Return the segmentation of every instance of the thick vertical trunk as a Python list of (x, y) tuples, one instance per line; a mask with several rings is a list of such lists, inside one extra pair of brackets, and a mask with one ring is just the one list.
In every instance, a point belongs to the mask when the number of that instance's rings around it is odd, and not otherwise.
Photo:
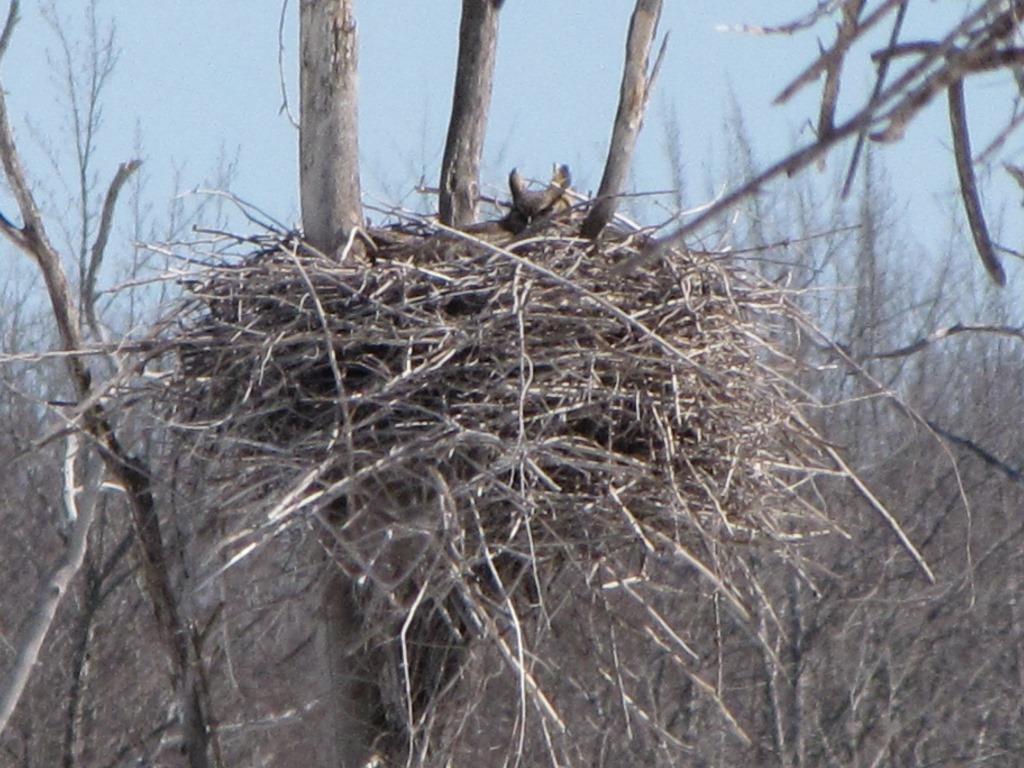
[(324, 751), (332, 768), (361, 768), (369, 762), (374, 750), (375, 739), (383, 730), (379, 689), (373, 673), (372, 654), (361, 642), (363, 634), (362, 611), (356, 598), (354, 580), (330, 562), (332, 572), (328, 574), (322, 593), (321, 649), (327, 673), (325, 680), (327, 688), (324, 698), (327, 705), (327, 747)]
[(627, 41), (626, 56), (620, 92), (620, 98), (605, 168), (598, 192), (597, 201), (582, 225), (583, 237), (596, 238), (612, 219), (618, 207), (618, 199), (627, 178), (657, 65), (652, 73), (648, 74), (649, 56), (661, 14), (662, 0), (637, 0), (631, 19)]
[(327, 254), (334, 254), (363, 222), (358, 157), (357, 52), (356, 24), (352, 0), (302, 0), (300, 14), (300, 191), (303, 227), (306, 239), (311, 245)]
[(503, 0), (463, 0), (457, 66), (451, 115), (443, 158), (439, 188), (439, 211), (441, 223), (449, 226), (463, 227), (474, 222), (479, 194), (479, 169), (491, 97), (498, 28), (498, 14)]

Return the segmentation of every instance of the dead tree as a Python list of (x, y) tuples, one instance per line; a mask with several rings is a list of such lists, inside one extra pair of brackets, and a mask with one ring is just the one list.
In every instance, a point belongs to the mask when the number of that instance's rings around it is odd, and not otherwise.
[(303, 229), (308, 243), (326, 254), (333, 254), (351, 240), (363, 223), (358, 155), (357, 54), (356, 24), (353, 0), (302, 0), (300, 14), (300, 191)]
[(596, 238), (614, 216), (622, 189), (628, 174), (637, 139), (642, 126), (644, 112), (664, 49), (664, 43), (652, 71), (648, 73), (650, 51), (657, 28), (662, 6), (661, 0), (637, 0), (630, 22), (619, 102), (605, 167), (595, 204), (584, 221), (581, 232), (584, 237)]
[[(151, 475), (145, 462), (125, 449), (100, 399), (101, 393), (79, 353), (84, 349), (80, 317), (61, 258), (51, 242), (22, 166), (8, 115), (4, 91), (0, 87), (0, 162), (21, 220), (20, 226), (0, 213), (0, 232), (35, 262), (44, 280), (66, 362), (69, 382), (79, 405), (79, 424), (103, 460), (108, 478), (122, 489), (127, 500), (145, 591), (152, 607), (171, 670), (172, 683), (181, 706), (184, 746), (190, 768), (207, 768), (209, 735), (199, 660), (170, 578), (162, 535), (151, 486)], [(84, 557), (90, 515), (80, 517), (66, 555), (48, 582), (26, 627), (17, 663), (1, 692), (0, 731), (15, 707), (42, 642), (61, 598)], [(139, 165), (134, 161), (122, 165), (107, 195), (106, 208), (112, 209), (123, 180)], [(0, 39), (0, 58), (5, 51), (17, 20), (18, 2), (13, 0)], [(102, 230), (92, 250), (96, 260), (103, 248), (107, 234)]]
[(451, 114), (442, 164), (439, 188), (439, 212), (441, 222), (447, 226), (463, 227), (474, 222), (479, 194), (479, 169), (491, 97), (497, 40), (498, 16), (503, 0), (463, 0), (459, 37), (459, 48)]

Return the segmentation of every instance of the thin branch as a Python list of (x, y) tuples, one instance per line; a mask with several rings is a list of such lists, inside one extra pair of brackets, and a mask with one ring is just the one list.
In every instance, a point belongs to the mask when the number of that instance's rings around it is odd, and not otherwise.
[(1006, 284), (1006, 275), (993, 247), (984, 217), (978, 191), (972, 162), (965, 103), (963, 81), (959, 79), (948, 88), (950, 122), (957, 170), (967, 218), (980, 259), (994, 282), (1001, 287)]
[(12, 36), (13, 30), (18, 20), (19, 0), (11, 0), (7, 17), (2, 32), (0, 32), (0, 59), (2, 59), (6, 51)]
[(814, 26), (821, 18), (832, 13), (842, 0), (819, 0), (816, 7), (805, 15), (785, 24), (770, 26), (746, 24), (734, 25), (720, 25), (715, 28), (719, 31), (729, 31), (761, 36), (776, 35), (791, 35)]
[(141, 165), (141, 160), (135, 159), (122, 163), (119, 167), (108, 189), (102, 208), (99, 225), (84, 280), (82, 295), (85, 302), (83, 309), (90, 328), (97, 339), (101, 337), (99, 325), (95, 310), (95, 289), (98, 272), (101, 266), (110, 231), (117, 199), (122, 187), (127, 180)]
[(774, 100), (774, 104), (781, 104), (787, 101), (805, 86), (813, 82), (836, 61), (841, 58), (857, 39), (869, 30), (883, 18), (897, 5), (904, 0), (887, 0), (882, 5), (866, 18), (859, 28), (861, 35), (850, 39), (837, 39), (833, 47), (823, 53), (792, 81), (788, 84)]
[(984, 163), (988, 161), (992, 155), (1002, 148), (1009, 136), (1015, 132), (1024, 122), (1024, 110), (1020, 110), (1019, 98), (1014, 107), (1014, 114), (1003, 129), (994, 137), (990, 141), (988, 145), (978, 155), (976, 159), (978, 163)]
[[(842, 199), (848, 197), (853, 183), (862, 150), (867, 137), (867, 130), (863, 129), (858, 133), (841, 194)], [(879, 63), (875, 84), (868, 103), (872, 104), (877, 102), (885, 83), (891, 61), (887, 58)], [(903, 0), (898, 10), (889, 39), (889, 47), (893, 48), (897, 45), (910, 0)]]
[(975, 441), (956, 434), (943, 428), (932, 421), (928, 419), (927, 424), (934, 432), (953, 444), (966, 449), (982, 461), (1002, 473), (1009, 479), (1015, 482), (1024, 483), (1024, 472), (1013, 467), (987, 450), (978, 445)]
[(595, 238), (613, 218), (618, 205), (618, 196), (626, 181), (654, 79), (665, 51), (667, 36), (663, 42), (653, 70), (648, 74), (649, 57), (662, 9), (662, 0), (637, 0), (630, 22), (618, 107), (604, 171), (595, 204), (584, 221), (581, 230), (582, 237)]
[(886, 352), (866, 355), (861, 359), (889, 359), (905, 357), (917, 353), (933, 343), (962, 333), (990, 333), (1024, 340), (1024, 328), (1017, 326), (984, 325), (966, 324), (957, 323), (951, 326), (941, 328), (906, 345)]
[(284, 29), (288, 4), (288, 0), (283, 0), (279, 19), (278, 30), (278, 68), (279, 82), (282, 98), (282, 103), (278, 113), (284, 112), (292, 126), (297, 129), (300, 127), (299, 121), (293, 114), (290, 108), (287, 90), (287, 85), (284, 68)]

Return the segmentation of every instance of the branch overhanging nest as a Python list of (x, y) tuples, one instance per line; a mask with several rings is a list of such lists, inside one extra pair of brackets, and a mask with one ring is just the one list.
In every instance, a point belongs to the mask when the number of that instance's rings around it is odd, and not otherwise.
[[(161, 392), (177, 435), (208, 472), (207, 514), (217, 517), (223, 569), (296, 522), (315, 520), (335, 559), (365, 589), (369, 648), (402, 640), (405, 655), (393, 682), (396, 715), (408, 731), (424, 726), (436, 694), (456, 673), (448, 650), (417, 665), (407, 658), (415, 633), (445, 634), (448, 648), (488, 636), (513, 668), (519, 658), (501, 628), (516, 624), (521, 645), (543, 610), (545, 588), (571, 570), (582, 602), (608, 602), (616, 590), (633, 603), (667, 571), (695, 573), (744, 620), (757, 597), (742, 559), (752, 543), (778, 549), (824, 524), (800, 489), (818, 474), (836, 472), (800, 409), (801, 395), (774, 366), (799, 321), (783, 290), (714, 257), (667, 250), (656, 264), (623, 276), (621, 268), (647, 244), (640, 230), (607, 235), (598, 245), (569, 236), (567, 223), (502, 248), (419, 223), (369, 233), (379, 246), (371, 258), (325, 259), (283, 233), (238, 258), (222, 260), (191, 275), (170, 346), (176, 363)], [(517, 671), (544, 717), (559, 725), (557, 706), (520, 665)], [(673, 646), (672, 633), (656, 626), (651, 632)]]

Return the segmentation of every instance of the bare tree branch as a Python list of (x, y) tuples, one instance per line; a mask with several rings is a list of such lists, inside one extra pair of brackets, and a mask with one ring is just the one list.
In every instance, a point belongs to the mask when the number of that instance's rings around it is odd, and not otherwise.
[(20, 629), (14, 643), (16, 654), (10, 669), (0, 687), (0, 734), (4, 731), (22, 695), (33, 670), (38, 661), (42, 646), (52, 624), (58, 607), (84, 560), (87, 547), (88, 537), (94, 514), (94, 504), (90, 502), (79, 510), (75, 492), (74, 455), (77, 451), (79, 441), (76, 433), (68, 436), (68, 453), (73, 456), (65, 465), (65, 512), (68, 519), (73, 520), (67, 547), (54, 569), (37, 593), (35, 604)]
[(987, 333), (1015, 338), (1024, 340), (1024, 328), (1017, 326), (1007, 326), (964, 324), (959, 323), (938, 329), (903, 346), (889, 351), (867, 355), (862, 359), (891, 359), (909, 356), (918, 352), (937, 341), (963, 333)]
[(122, 187), (127, 180), (141, 165), (141, 161), (136, 159), (122, 163), (110, 184), (102, 208), (98, 230), (91, 251), (91, 257), (85, 274), (82, 295), (85, 302), (84, 310), (88, 324), (96, 338), (100, 338), (101, 334), (95, 307), (96, 296), (95, 289), (97, 276), (101, 266), (110, 231), (117, 199)]
[(958, 80), (949, 87), (949, 110), (954, 152), (962, 196), (969, 225), (980, 259), (994, 282), (1001, 287), (1006, 284), (1006, 275), (993, 247), (984, 217), (973, 168), (967, 122), (963, 80)]
[(775, 25), (756, 25), (752, 24), (724, 25), (718, 28), (724, 31), (734, 31), (747, 34), (764, 36), (771, 35), (792, 35), (802, 30), (812, 27), (823, 17), (833, 12), (842, 0), (818, 0), (816, 7), (803, 16), (785, 24)]
[(847, 0), (842, 9), (842, 21), (839, 27), (836, 44), (839, 54), (831, 59), (826, 66), (826, 74), (818, 123), (818, 136), (828, 136), (834, 129), (834, 121), (839, 91), (840, 77), (845, 56), (851, 41), (859, 36), (859, 20), (866, 0)]
[[(667, 248), (682, 242), (686, 236), (740, 201), (759, 191), (769, 182), (783, 175), (793, 175), (825, 154), (841, 141), (880, 122), (889, 122), (889, 127), (881, 134), (873, 134), (872, 138), (885, 139), (908, 116), (913, 116), (934, 95), (937, 82), (948, 88), (951, 71), (945, 56), (955, 49), (955, 40), (975, 25), (990, 16), (1002, 4), (997, 0), (990, 0), (969, 14), (904, 72), (874, 100), (866, 104), (828, 136), (824, 136), (783, 158), (733, 191), (725, 195), (692, 219), (664, 237), (652, 242), (640, 259), (632, 259), (622, 265), (621, 272), (626, 273), (657, 258)], [(985, 22), (1004, 34), (1008, 22), (1024, 10), (1024, 0), (1013, 0), (1010, 6), (993, 19)], [(822, 56), (811, 69), (818, 73), (824, 70), (827, 58), (836, 55), (834, 49)], [(799, 77), (776, 101), (787, 99), (802, 83)], [(936, 71), (928, 72), (938, 60), (947, 63)], [(861, 25), (862, 34), (868, 27), (874, 14)], [(876, 14), (893, 4), (888, 2), (876, 10)], [(912, 88), (922, 77), (923, 83)]]
[(439, 217), (443, 225), (460, 228), (475, 222), (479, 190), (479, 168), (491, 98), (501, 2), (494, 0), (463, 0), (460, 26), (458, 55), (451, 114), (442, 162), (439, 186)]
[(927, 424), (932, 430), (950, 443), (964, 448), (988, 465), (996, 469), (1009, 479), (1019, 483), (1024, 482), (1024, 473), (1019, 469), (1015, 468), (992, 453), (978, 445), (975, 441), (952, 432), (938, 425), (933, 420), (928, 420)]
[(664, 42), (653, 69), (648, 75), (649, 55), (657, 29), (662, 7), (662, 0), (637, 0), (631, 19), (629, 28), (619, 102), (606, 162), (596, 202), (583, 222), (581, 233), (586, 238), (596, 238), (611, 220), (618, 206), (618, 195), (622, 190), (630, 168), (637, 139), (643, 123), (643, 117), (657, 70), (665, 50)]
[[(866, 129), (859, 131), (851, 157), (847, 173), (841, 193), (841, 197), (845, 199), (849, 194), (867, 135)], [(889, 47), (891, 48), (897, 45), (910, 0), (903, 0), (898, 10), (889, 39)], [(885, 59), (879, 63), (875, 84), (868, 104), (877, 102), (879, 96), (885, 84), (885, 80), (888, 74), (890, 59)]]
[[(813, 82), (835, 62), (842, 58), (848, 49), (860, 35), (845, 39), (837, 39), (836, 44), (824, 53), (788, 84), (774, 100), (774, 104), (781, 104), (787, 101), (805, 86)], [(858, 27), (861, 34), (869, 30), (882, 19), (897, 5), (904, 0), (887, 0), (864, 20)]]
[[(129, 504), (132, 526), (138, 542), (143, 579), (171, 665), (173, 682), (181, 701), (186, 750), (191, 768), (206, 768), (209, 736), (200, 688), (199, 660), (195, 655), (170, 580), (159, 521), (155, 508), (148, 468), (122, 446), (101, 403), (93, 400), (82, 413), (82, 428), (91, 438), (111, 476), (125, 492)], [(46, 285), (63, 350), (74, 353), (83, 347), (78, 314), (59, 255), (50, 242), (20, 162), (8, 114), (5, 93), (0, 85), (0, 160), (23, 223), (19, 229), (5, 216), (0, 221), (0, 231), (37, 263)], [(92, 394), (91, 376), (81, 356), (72, 354), (65, 358), (71, 385), (80, 403), (89, 402)]]
[(11, 0), (7, 17), (2, 32), (0, 32), (0, 60), (3, 57), (9, 44), (14, 27), (18, 20), (19, 0)]

